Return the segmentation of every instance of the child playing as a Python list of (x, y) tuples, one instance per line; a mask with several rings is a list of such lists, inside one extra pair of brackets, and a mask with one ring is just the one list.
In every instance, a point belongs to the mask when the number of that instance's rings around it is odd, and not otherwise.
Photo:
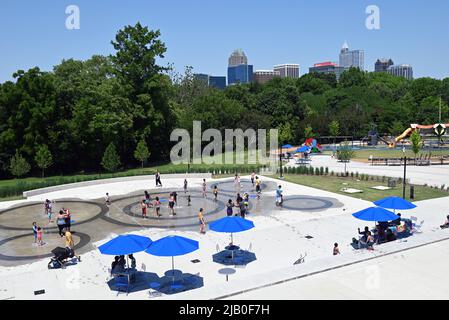
[(216, 184), (213, 189), (214, 199), (215, 203), (216, 202), (218, 201), (217, 196), (218, 198), (218, 189)]
[(188, 202), (188, 206), (191, 206), (191, 197), (192, 196), (188, 195), (187, 202)]
[(340, 253), (339, 246), (338, 248), (338, 243), (336, 243), (334, 244), (333, 253), (334, 257), (335, 255), (339, 255)]
[(201, 234), (205, 234), (205, 222), (203, 214), (204, 209), (202, 208), (200, 208), (198, 215), (200, 227), (200, 232)]
[(141, 203), (142, 218), (144, 218), (144, 220), (147, 216), (147, 206), (146, 202), (145, 204), (146, 200), (142, 200)]
[(38, 227), (36, 222), (33, 222), (32, 226), (34, 238), (34, 243), (37, 243), (37, 239)]
[(37, 244), (38, 246), (42, 246), (43, 245), (42, 236), (43, 232), (40, 226), (39, 228), (38, 226), (37, 231)]
[(160, 211), (161, 201), (160, 203), (159, 197), (156, 197), (153, 203), (153, 205), (155, 216), (159, 217), (161, 216)]

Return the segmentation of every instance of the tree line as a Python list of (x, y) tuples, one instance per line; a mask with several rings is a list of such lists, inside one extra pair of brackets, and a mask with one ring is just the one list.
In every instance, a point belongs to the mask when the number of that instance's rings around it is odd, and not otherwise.
[(449, 78), (441, 80), (429, 78), (408, 80), (383, 73), (367, 73), (354, 68), (344, 72), (338, 82), (334, 75), (306, 74), (297, 80), (276, 78), (263, 85), (255, 83), (231, 86), (222, 91), (210, 88), (194, 77), (192, 68), (188, 67), (182, 74), (176, 73), (170, 65), (162, 66), (160, 62), (167, 49), (158, 30), (151, 30), (138, 23), (119, 30), (111, 44), (116, 52), (108, 56), (96, 55), (85, 61), (70, 59), (64, 60), (49, 72), (42, 71), (37, 67), (25, 71), (20, 69), (13, 75), (15, 80), (0, 84), (0, 174), (1, 178), (48, 172), (60, 174), (117, 170), (124, 168), (143, 166), (146, 161), (159, 162), (167, 161), (172, 143), (169, 135), (175, 127), (191, 130), (193, 120), (202, 121), (202, 129), (215, 128), (223, 130), (227, 128), (280, 129), (281, 142), (300, 143), (307, 137), (343, 135), (361, 137), (375, 127), (382, 133), (398, 135), (412, 123), (432, 124), (438, 122), (438, 111), (441, 98), (443, 120), (449, 123)]

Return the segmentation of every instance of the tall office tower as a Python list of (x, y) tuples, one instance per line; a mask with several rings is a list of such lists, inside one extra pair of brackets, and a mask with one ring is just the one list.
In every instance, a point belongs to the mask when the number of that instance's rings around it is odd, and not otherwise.
[(253, 66), (248, 64), (248, 60), (244, 52), (240, 49), (233, 52), (229, 58), (228, 63), (228, 85), (250, 83), (253, 79)]
[(273, 70), (278, 72), (280, 73), (280, 77), (284, 78), (288, 77), (289, 78), (299, 78), (300, 76), (300, 68), (299, 64), (282, 64), (274, 66)]
[(375, 64), (375, 72), (386, 72), (389, 67), (395, 64), (394, 63), (392, 60), (393, 59), (378, 59)]
[(314, 66), (309, 68), (309, 73), (316, 73), (331, 74), (335, 74), (335, 75), (338, 81), (340, 77), (343, 72), (344, 72), (345, 68), (342, 67), (337, 65), (337, 63), (331, 62), (324, 62), (320, 63), (314, 64)]
[(280, 77), (281, 76), (279, 71), (267, 70), (256, 70), (254, 73), (253, 78), (254, 82), (258, 83), (263, 84), (271, 80), (276, 77)]
[(245, 54), (242, 49), (236, 49), (231, 55), (228, 60), (228, 66), (236, 66), (244, 64), (248, 64), (248, 60)]
[(412, 80), (413, 78), (413, 70), (412, 66), (406, 64), (403, 64), (399, 65), (395, 65), (391, 66), (387, 69), (387, 73), (394, 75), (394, 76), (403, 77), (409, 80)]
[(361, 70), (365, 70), (364, 65), (364, 50), (349, 50), (349, 45), (345, 42), (342, 47), (339, 57), (339, 66), (348, 69), (352, 67), (355, 67), (360, 69)]

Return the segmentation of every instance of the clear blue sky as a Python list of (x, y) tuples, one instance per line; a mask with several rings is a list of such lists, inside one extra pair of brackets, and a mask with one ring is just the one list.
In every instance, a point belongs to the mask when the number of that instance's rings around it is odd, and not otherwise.
[[(168, 50), (163, 63), (173, 62), (178, 72), (186, 65), (194, 66), (194, 71), (225, 76), (228, 56), (235, 48), (242, 48), (256, 69), (271, 69), (273, 65), (281, 63), (299, 63), (304, 74), (313, 63), (324, 61), (337, 61), (340, 47), (346, 39), (352, 49), (365, 49), (366, 68), (372, 71), (375, 60), (380, 57), (391, 57), (395, 63), (407, 63), (413, 65), (416, 77), (429, 76), (439, 78), (449, 77), (448, 57), (449, 49), (448, 33), (449, 29), (449, 0), (326, 0), (160, 0), (38, 0), (0, 0), (0, 83), (10, 79), (13, 71), (38, 66), (44, 70), (50, 70), (64, 58), (86, 59), (95, 54), (112, 54), (110, 42), (119, 28), (139, 21), (153, 29), (160, 29)], [(78, 5), (81, 13), (81, 30), (70, 30), (65, 29), (66, 7), (71, 4)], [(366, 7), (373, 4), (380, 8), (381, 30), (375, 31), (365, 29)]]

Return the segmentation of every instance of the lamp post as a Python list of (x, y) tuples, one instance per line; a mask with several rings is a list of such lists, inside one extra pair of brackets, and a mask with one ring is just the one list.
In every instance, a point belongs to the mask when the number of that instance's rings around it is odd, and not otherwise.
[(282, 180), (283, 176), (282, 160), (282, 147), (280, 147), (279, 150), (279, 159), (280, 163), (279, 161), (280, 165), (280, 177)]
[(405, 151), (405, 147), (403, 145), (403, 149), (402, 149), (404, 157), (403, 156), (404, 164), (404, 168), (403, 185), (403, 196), (402, 196), (405, 201), (406, 195), (406, 173), (407, 159)]

